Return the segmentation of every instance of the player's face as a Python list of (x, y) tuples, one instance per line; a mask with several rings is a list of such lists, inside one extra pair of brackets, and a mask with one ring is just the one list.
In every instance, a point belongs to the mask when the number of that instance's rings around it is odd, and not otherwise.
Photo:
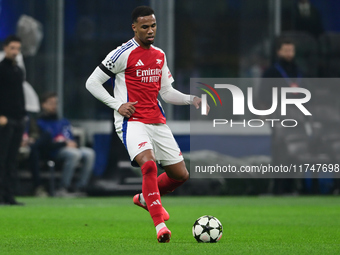
[(156, 20), (155, 15), (148, 15), (150, 16), (138, 17), (137, 22), (136, 22), (132, 24), (132, 28), (135, 33), (135, 39), (142, 47), (149, 48), (150, 46), (154, 41), (154, 40), (156, 33), (157, 26), (156, 25)]
[(21, 47), (21, 43), (16, 41), (12, 41), (6, 46), (4, 46), (5, 57), (9, 59), (14, 60), (19, 53), (20, 53)]
[(295, 55), (295, 48), (294, 44), (282, 44), (282, 45), (279, 51), (278, 52), (278, 56), (283, 59), (284, 59), (289, 62), (290, 62), (294, 59)]
[(57, 112), (58, 102), (58, 98), (56, 97), (52, 97), (48, 99), (42, 104), (42, 106), (43, 110), (48, 113), (51, 114), (56, 114)]

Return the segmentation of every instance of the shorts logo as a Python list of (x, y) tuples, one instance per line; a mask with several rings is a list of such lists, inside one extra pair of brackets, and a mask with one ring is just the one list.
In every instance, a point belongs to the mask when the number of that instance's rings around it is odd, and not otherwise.
[(179, 156), (182, 156), (182, 152), (180, 150)]
[(140, 149), (145, 146), (145, 144), (148, 142), (143, 142), (137, 145), (140, 147), (137, 149)]

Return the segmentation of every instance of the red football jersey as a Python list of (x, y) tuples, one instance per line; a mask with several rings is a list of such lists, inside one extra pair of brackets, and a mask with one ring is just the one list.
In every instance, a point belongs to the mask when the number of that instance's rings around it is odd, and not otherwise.
[(171, 84), (174, 80), (167, 66), (165, 53), (160, 49), (151, 45), (150, 49), (143, 49), (133, 38), (126, 43), (109, 53), (102, 63), (102, 65), (113, 74), (115, 74), (114, 97), (122, 103), (139, 101), (135, 106), (136, 110), (134, 114), (129, 118), (125, 118), (115, 111), (115, 124), (117, 131), (123, 126), (125, 121), (139, 121), (146, 124), (166, 123), (165, 115), (162, 107), (157, 98), (160, 90), (162, 86)]

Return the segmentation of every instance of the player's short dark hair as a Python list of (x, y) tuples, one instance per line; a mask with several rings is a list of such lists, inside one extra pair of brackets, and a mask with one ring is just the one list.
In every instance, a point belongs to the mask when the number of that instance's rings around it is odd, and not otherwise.
[(9, 36), (4, 40), (3, 44), (4, 46), (8, 46), (11, 42), (21, 42), (21, 40), (18, 36), (14, 35), (11, 35)]
[(41, 95), (40, 100), (41, 104), (45, 103), (45, 102), (51, 98), (57, 97), (57, 93), (55, 92), (45, 92), (45, 93)]
[(154, 14), (154, 10), (151, 7), (147, 6), (138, 6), (133, 10), (131, 16), (132, 20), (132, 24), (133, 23), (137, 22), (138, 17), (142, 17), (147, 16)]
[(281, 49), (282, 45), (286, 44), (290, 44), (295, 45), (294, 41), (290, 38), (286, 38), (286, 37), (284, 38), (279, 38), (276, 43), (276, 49), (277, 51)]

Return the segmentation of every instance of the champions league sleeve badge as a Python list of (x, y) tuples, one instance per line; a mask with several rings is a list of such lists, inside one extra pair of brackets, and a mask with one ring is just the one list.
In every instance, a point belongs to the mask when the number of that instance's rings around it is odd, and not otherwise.
[(106, 67), (110, 70), (112, 70), (115, 66), (115, 65), (112, 59), (109, 59), (105, 64)]

